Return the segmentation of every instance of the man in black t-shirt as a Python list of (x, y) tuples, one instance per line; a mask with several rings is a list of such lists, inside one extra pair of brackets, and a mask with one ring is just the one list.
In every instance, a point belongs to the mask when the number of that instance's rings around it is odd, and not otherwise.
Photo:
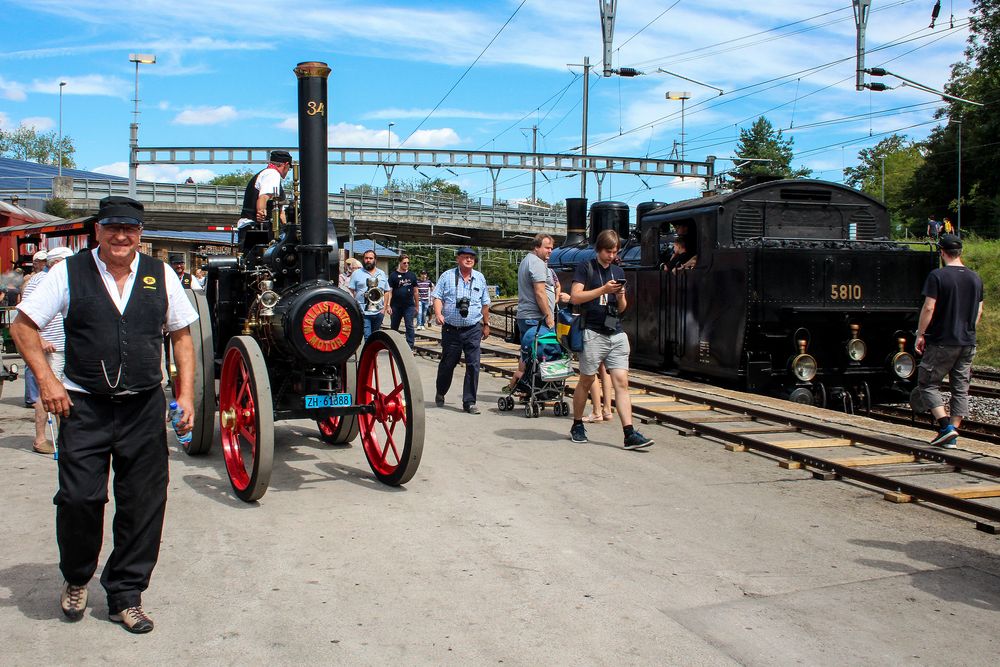
[[(929, 273), (922, 292), (925, 301), (920, 314), (915, 344), (916, 353), (923, 355), (918, 372), (918, 390), (922, 401), (937, 422), (938, 433), (929, 444), (949, 448), (956, 447), (959, 426), (969, 410), (968, 393), (972, 365), (976, 350), (976, 327), (983, 311), (983, 285), (979, 276), (961, 262), (962, 241), (954, 234), (942, 234), (937, 244), (944, 266)], [(939, 386), (945, 375), (949, 376), (951, 395), (950, 416), (946, 414)]]
[(390, 288), (389, 297), (390, 328), (394, 331), (398, 331), (400, 320), (405, 321), (405, 336), (408, 344), (412, 350), (415, 343), (415, 333), (414, 322), (419, 304), (416, 275), (409, 268), (411, 259), (405, 254), (400, 257), (398, 268), (389, 275), (388, 282)]
[(591, 386), (602, 362), (610, 374), (615, 392), (616, 407), (624, 431), (624, 448), (636, 449), (650, 446), (654, 443), (633, 428), (631, 403), (628, 391), (628, 365), (630, 348), (628, 339), (622, 328), (620, 318), (628, 306), (625, 290), (624, 271), (615, 262), (620, 245), (620, 239), (614, 230), (605, 230), (598, 235), (595, 245), (596, 259), (581, 262), (576, 268), (571, 289), (571, 304), (585, 304), (581, 316), (585, 318), (583, 337), (585, 346), (579, 356), (580, 379), (575, 389), (573, 399), (574, 419), (570, 435), (572, 442), (588, 442), (582, 419)]

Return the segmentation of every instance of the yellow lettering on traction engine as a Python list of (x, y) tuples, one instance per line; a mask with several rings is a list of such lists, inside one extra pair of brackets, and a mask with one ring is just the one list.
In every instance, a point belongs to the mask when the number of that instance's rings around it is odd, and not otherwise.
[(325, 115), (325, 106), (323, 102), (318, 103), (314, 101), (310, 101), (307, 105), (307, 114), (311, 116), (319, 114), (320, 115)]
[(836, 301), (861, 300), (863, 295), (862, 286), (859, 284), (831, 284), (830, 293), (830, 299)]

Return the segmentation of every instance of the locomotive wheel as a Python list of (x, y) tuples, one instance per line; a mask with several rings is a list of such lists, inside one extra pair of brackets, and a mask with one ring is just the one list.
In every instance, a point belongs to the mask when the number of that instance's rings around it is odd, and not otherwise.
[(357, 401), (358, 405), (372, 405), (375, 413), (359, 414), (360, 432), (365, 454), (375, 475), (382, 483), (392, 486), (402, 485), (411, 479), (419, 466), (424, 442), (424, 399), (419, 375), (412, 353), (401, 334), (389, 331), (377, 331), (371, 335), (362, 350), (358, 364)]
[[(317, 420), (320, 438), (327, 444), (336, 445), (343, 445), (352, 442), (357, 436), (359, 432), (358, 415), (345, 415), (328, 417), (322, 420)], [(351, 394), (355, 400), (357, 396), (356, 370), (358, 366), (354, 355), (342, 364), (340, 370), (344, 385), (341, 391)]]
[(272, 468), (274, 443), (273, 410), (269, 379), (263, 355), (255, 340), (247, 336), (238, 336), (231, 339), (224, 355), (220, 384), (219, 408), (221, 437), (227, 472), (236, 495), (246, 502), (252, 502), (263, 496), (267, 489)]
[[(216, 399), (214, 369), (214, 350), (211, 323), (211, 315), (206, 298), (202, 292), (186, 289), (187, 296), (200, 318), (189, 326), (194, 349), (194, 428), (191, 441), (184, 446), (185, 452), (190, 456), (208, 454), (214, 441)], [(177, 392), (176, 382), (171, 382), (174, 397)]]

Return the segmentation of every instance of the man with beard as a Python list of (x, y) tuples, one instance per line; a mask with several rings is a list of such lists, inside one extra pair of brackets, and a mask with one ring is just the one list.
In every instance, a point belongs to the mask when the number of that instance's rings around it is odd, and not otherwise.
[(364, 341), (368, 339), (373, 332), (381, 330), (387, 306), (385, 294), (389, 289), (388, 280), (386, 274), (376, 266), (376, 255), (374, 250), (368, 250), (363, 253), (362, 260), (362, 266), (353, 273), (349, 282), (348, 286), (362, 310), (364, 317)]

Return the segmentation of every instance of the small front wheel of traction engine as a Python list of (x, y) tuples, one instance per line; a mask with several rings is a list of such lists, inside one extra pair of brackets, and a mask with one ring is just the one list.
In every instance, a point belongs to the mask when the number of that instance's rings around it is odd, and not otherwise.
[[(333, 416), (317, 421), (320, 439), (324, 442), (331, 445), (346, 445), (353, 441), (359, 434), (358, 415), (343, 415), (341, 416)], [(357, 365), (356, 356), (352, 356), (341, 364), (339, 369), (342, 385), (341, 390), (351, 395), (353, 401), (357, 394), (356, 387), (356, 373)]]

